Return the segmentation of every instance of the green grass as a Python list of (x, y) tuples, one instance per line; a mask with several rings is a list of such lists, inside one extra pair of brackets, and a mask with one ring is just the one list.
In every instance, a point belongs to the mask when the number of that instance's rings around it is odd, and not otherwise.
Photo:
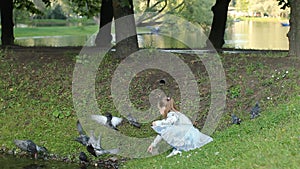
[(15, 21), (19, 24), (25, 24), (31, 26), (58, 26), (75, 25), (86, 25), (84, 26), (91, 25), (95, 25), (95, 21), (93, 19), (81, 18), (75, 19), (69, 19), (65, 20), (61, 19), (42, 19), (24, 20), (26, 21), (20, 20)]
[[(99, 25), (90, 25), (88, 26), (57, 26), (39, 27), (35, 27), (15, 28), (14, 31), (14, 36), (17, 37), (23, 37), (42, 36), (59, 36), (70, 35), (75, 36), (90, 35), (95, 33), (98, 32), (99, 27), (97, 26)], [(149, 29), (145, 28), (138, 28), (138, 32), (141, 33), (149, 32)], [(113, 34), (115, 32), (113, 28), (112, 30)]]
[(252, 120), (243, 121), (241, 125), (233, 125), (224, 131), (213, 134), (214, 141), (199, 149), (187, 152), (183, 152), (181, 156), (177, 156), (170, 158), (166, 158), (167, 153), (151, 158), (131, 160), (124, 165), (123, 168), (206, 168), (292, 168), (297, 168), (300, 164), (299, 160), (300, 156), (300, 135), (299, 131), (300, 125), (299, 120), (300, 122), (300, 96), (298, 95), (286, 104), (282, 104), (275, 107), (264, 110), (259, 118)]
[(75, 36), (90, 35), (98, 31), (98, 26), (94, 25), (95, 26), (63, 26), (43, 27), (35, 27), (19, 28), (15, 28), (14, 33), (15, 33), (15, 37), (22, 37), (41, 36), (56, 36), (71, 35)]
[[(299, 83), (300, 74), (299, 67), (299, 59), (267, 55), (254, 55), (249, 54), (241, 56), (229, 55), (221, 56), (226, 74), (229, 92), (227, 102), (226, 114), (237, 113), (243, 120), (241, 126), (229, 125), (231, 118), (225, 115), (220, 122), (218, 131), (213, 134), (214, 141), (200, 149), (188, 152), (184, 152), (182, 156), (178, 156), (167, 159), (165, 157), (169, 152), (150, 158), (130, 160), (123, 164), (123, 168), (297, 168), (300, 164), (298, 159), (300, 150), (299, 115), (300, 108)], [(38, 144), (46, 146), (51, 153), (77, 161), (79, 151), (86, 151), (84, 147), (72, 140), (78, 135), (76, 127), (77, 116), (72, 104), (72, 75), (74, 67), (75, 54), (69, 51), (57, 53), (53, 56), (46, 52), (35, 52), (30, 49), (16, 52), (12, 50), (0, 51), (0, 132), (0, 146), (10, 150), (15, 149), (13, 139), (32, 139)], [(119, 115), (112, 101), (110, 90), (110, 81), (113, 74), (120, 61), (107, 56), (100, 65), (101, 73), (97, 75), (96, 84), (96, 97), (102, 113), (110, 110), (114, 115)], [(148, 81), (152, 76), (144, 77), (140, 73), (138, 77), (133, 79), (130, 93), (134, 96), (132, 100), (136, 106), (140, 107), (148, 98), (144, 96), (149, 94), (156, 86)], [(127, 125), (118, 127), (124, 135), (139, 137), (146, 137), (154, 134), (148, 124), (144, 124), (140, 130)], [(199, 69), (198, 60), (192, 64), (198, 73), (195, 73), (201, 89), (210, 85), (204, 71)], [(261, 116), (254, 120), (249, 120), (249, 109), (258, 99), (261, 103), (262, 111)], [(210, 97), (208, 90), (201, 90), (203, 104), (199, 113), (204, 116), (209, 104)], [(160, 74), (159, 78), (168, 75)], [(175, 93), (174, 97), (180, 94)], [(97, 159), (90, 156), (88, 158)], [(146, 74), (150, 72), (142, 72)]]

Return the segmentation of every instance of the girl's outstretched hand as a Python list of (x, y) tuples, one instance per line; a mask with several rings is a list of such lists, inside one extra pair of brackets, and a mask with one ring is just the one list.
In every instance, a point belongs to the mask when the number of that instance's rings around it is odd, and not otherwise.
[(150, 145), (147, 150), (147, 151), (151, 153), (153, 149), (153, 147), (154, 146)]

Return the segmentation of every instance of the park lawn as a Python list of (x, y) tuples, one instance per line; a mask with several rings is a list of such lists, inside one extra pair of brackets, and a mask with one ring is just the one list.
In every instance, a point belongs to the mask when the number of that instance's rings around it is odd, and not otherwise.
[(300, 165), (300, 134), (299, 130), (300, 126), (300, 95), (293, 98), (287, 103), (272, 107), (263, 110), (262, 114), (258, 119), (244, 121), (241, 125), (234, 125), (223, 131), (213, 134), (214, 141), (203, 147), (189, 152), (183, 152), (181, 156), (180, 155), (166, 159), (166, 156), (169, 152), (151, 158), (130, 160), (122, 168), (196, 168), (194, 169), (203, 168), (287, 168), (298, 168)]
[[(227, 107), (217, 132), (212, 135), (215, 141), (199, 149), (188, 152), (184, 152), (182, 156), (178, 156), (166, 159), (167, 152), (161, 155), (144, 159), (137, 159), (129, 160), (122, 164), (123, 168), (229, 168), (296, 168), (300, 165), (299, 158), (300, 147), (299, 132), (299, 113), (300, 109), (299, 84), (300, 73), (299, 69), (299, 59), (286, 57), (270, 53), (271, 54), (251, 54), (225, 55), (221, 57), (226, 74), (228, 90)], [(38, 144), (46, 146), (51, 154), (56, 154), (59, 160), (67, 158), (74, 162), (78, 162), (78, 155), (80, 151), (86, 152), (85, 147), (72, 140), (79, 135), (76, 129), (77, 116), (72, 104), (72, 75), (77, 52), (69, 49), (64, 50), (60, 48), (45, 48), (44, 52), (32, 50), (35, 48), (26, 48), (18, 50), (0, 50), (0, 57), (0, 140), (1, 150), (13, 150), (17, 147), (13, 144), (13, 139), (32, 139)], [(120, 60), (113, 59), (113, 57), (107, 57), (101, 64), (101, 74), (97, 76), (97, 100), (101, 108), (101, 113), (108, 111), (115, 115), (119, 115), (113, 104), (110, 92), (110, 80)], [(132, 81), (133, 86), (132, 91), (134, 104), (143, 103), (148, 99), (145, 95), (155, 87), (157, 79), (152, 76), (154, 72), (145, 77), (140, 75)], [(143, 124), (140, 130), (127, 125), (121, 126), (118, 129), (126, 135), (136, 137), (146, 137), (154, 134), (148, 124)], [(250, 116), (248, 111), (258, 99), (261, 104), (262, 112), (260, 117), (254, 120), (248, 120)], [(211, 97), (204, 95), (206, 90), (203, 90), (202, 109), (198, 111), (205, 114)], [(236, 114), (244, 120), (240, 126), (231, 125), (230, 113)], [(198, 80), (201, 89), (209, 88), (208, 78), (201, 74)], [(197, 60), (191, 60), (192, 69), (200, 70)], [(88, 155), (94, 161), (99, 159)], [(189, 58), (189, 55), (183, 55), (184, 58)], [(197, 73), (205, 73), (205, 71), (198, 71)], [(171, 77), (165, 79), (171, 82)]]
[(41, 27), (32, 27), (20, 28), (16, 28), (14, 29), (14, 33), (15, 37), (23, 37), (42, 36), (58, 36), (71, 35), (75, 36), (90, 35), (95, 33), (98, 31), (98, 27), (97, 25), (93, 25), (91, 26), (61, 26)]
[[(57, 26), (37, 27), (14, 28), (14, 36), (18, 38), (19, 37), (24, 37), (43, 36), (66, 36), (64, 35), (72, 36), (76, 36), (91, 35), (97, 32), (98, 32), (99, 26), (97, 25), (91, 25), (87, 26)], [(140, 33), (146, 33), (150, 31), (148, 28), (142, 27), (144, 28), (137, 28), (137, 31)], [(112, 33), (116, 32), (114, 31), (116, 30), (112, 29)], [(1, 28), (0, 30), (1, 32)]]

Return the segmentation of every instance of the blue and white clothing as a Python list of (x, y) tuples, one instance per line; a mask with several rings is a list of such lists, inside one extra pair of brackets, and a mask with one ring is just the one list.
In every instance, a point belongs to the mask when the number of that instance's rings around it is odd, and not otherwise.
[(166, 119), (155, 121), (155, 126), (151, 126), (158, 134), (158, 135), (153, 142), (152, 145), (154, 148), (162, 139), (164, 140), (170, 145), (178, 150), (183, 151), (187, 151), (202, 147), (204, 145), (214, 140), (210, 137), (202, 133), (196, 128), (193, 125), (191, 121), (188, 117), (183, 114), (179, 112), (169, 112)]

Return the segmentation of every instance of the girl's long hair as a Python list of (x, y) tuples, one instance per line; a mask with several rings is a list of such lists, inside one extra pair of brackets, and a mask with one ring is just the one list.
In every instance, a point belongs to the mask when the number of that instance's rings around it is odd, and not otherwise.
[(178, 112), (180, 111), (178, 111), (173, 98), (169, 97), (165, 97), (161, 99), (158, 103), (158, 107), (161, 108), (165, 107), (165, 112), (164, 110), (163, 118), (166, 118), (168, 113), (171, 111)]

